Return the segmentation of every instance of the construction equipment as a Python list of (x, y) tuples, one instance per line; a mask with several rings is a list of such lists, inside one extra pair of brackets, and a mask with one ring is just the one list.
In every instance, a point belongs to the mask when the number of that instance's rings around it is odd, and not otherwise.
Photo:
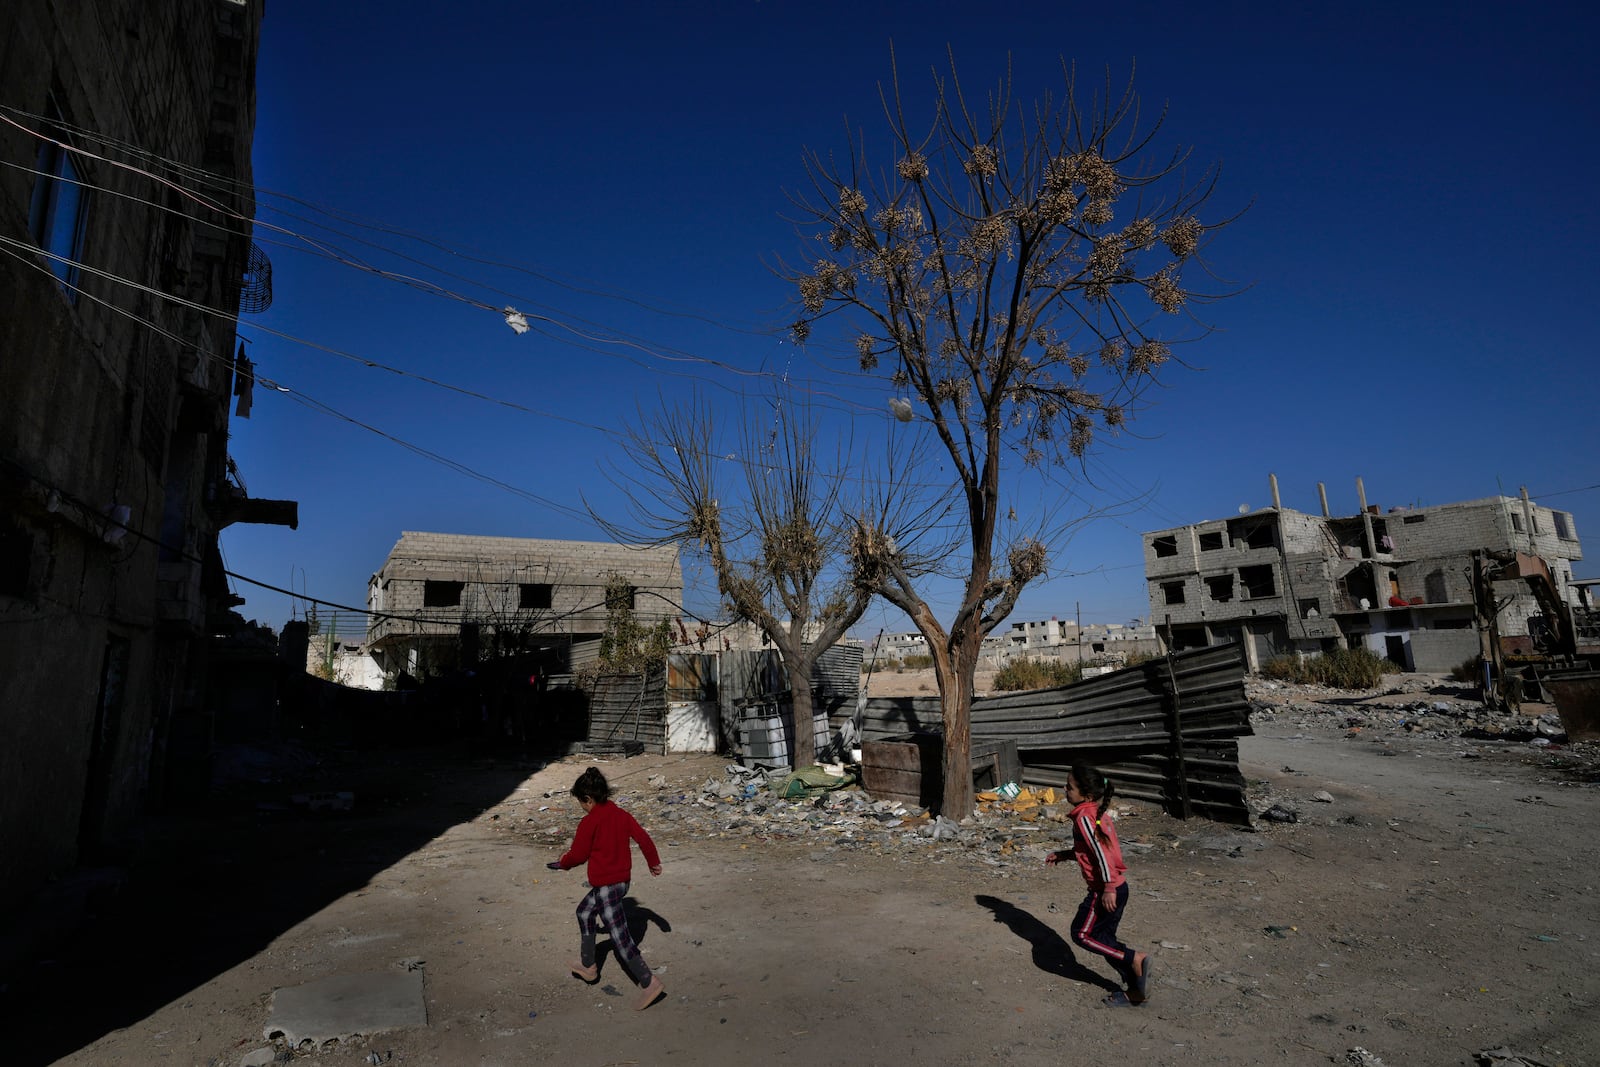
[[(1544, 559), (1528, 553), (1484, 550), (1473, 554), (1473, 587), (1478, 616), (1482, 665), (1479, 691), (1486, 706), (1516, 711), (1524, 701), (1553, 699), (1565, 730), (1572, 741), (1600, 737), (1600, 641), (1595, 617), (1588, 608), (1574, 608), (1563, 599)], [(1529, 587), (1541, 613), (1529, 618), (1528, 635), (1505, 635), (1500, 632), (1499, 615), (1503, 605), (1494, 598), (1495, 582), (1517, 581)]]

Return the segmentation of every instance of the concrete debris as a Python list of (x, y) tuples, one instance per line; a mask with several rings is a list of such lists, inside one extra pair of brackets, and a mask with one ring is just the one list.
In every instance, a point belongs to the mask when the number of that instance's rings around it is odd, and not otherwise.
[(1349, 1050), (1346, 1054), (1344, 1062), (1355, 1067), (1384, 1067), (1384, 1061), (1376, 1055), (1359, 1046)]
[(1321, 803), (1333, 803), (1334, 801), (1332, 794), (1324, 790), (1318, 790), (1311, 795), (1311, 800)]
[[(1247, 678), (1246, 695), (1251, 701), (1252, 722), (1271, 722), (1289, 720), (1305, 725), (1337, 723), (1354, 732), (1381, 729), (1436, 739), (1461, 738), (1526, 742), (1539, 735), (1561, 744), (1567, 739), (1555, 710), (1540, 714), (1509, 715), (1486, 707), (1476, 696), (1476, 686), (1444, 682), (1429, 676), (1403, 675), (1375, 690), (1350, 692), (1317, 685), (1289, 685)], [(1453, 699), (1409, 699), (1412, 695), (1442, 690), (1451, 694)]]
[(1516, 1052), (1506, 1046), (1477, 1052), (1475, 1058), (1480, 1067), (1555, 1067), (1548, 1061)]
[(413, 971), (335, 976), (299, 986), (275, 989), (264, 1034), (267, 1039), (281, 1039), (293, 1048), (310, 1041), (317, 1048), (330, 1041), (338, 1041), (394, 1030), (426, 1027), (427, 1018), (423, 995), (423, 971)]

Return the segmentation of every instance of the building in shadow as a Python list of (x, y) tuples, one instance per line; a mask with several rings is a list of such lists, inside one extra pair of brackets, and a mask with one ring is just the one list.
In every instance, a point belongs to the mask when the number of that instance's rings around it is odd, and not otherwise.
[(211, 728), (205, 681), (210, 643), (240, 623), (218, 548), (219, 532), (234, 521), (296, 525), (295, 503), (251, 498), (227, 453), (229, 420), (248, 415), (255, 377), (235, 331), (239, 313), (263, 310), (270, 299), (270, 266), (251, 241), (255, 62), (262, 14), (260, 0), (174, 0), (164, 3), (11, 0), (0, 6), (0, 435), (0, 852), (0, 910), (11, 917), (53, 875), (99, 859), (135, 818), (203, 781)]

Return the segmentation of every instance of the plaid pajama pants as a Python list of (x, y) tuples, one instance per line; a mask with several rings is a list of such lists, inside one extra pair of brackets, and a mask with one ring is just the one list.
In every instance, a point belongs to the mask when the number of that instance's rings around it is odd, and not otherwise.
[(647, 986), (653, 977), (630, 932), (622, 904), (631, 883), (624, 882), (591, 888), (576, 909), (580, 933), (581, 961), (585, 967), (594, 966), (596, 959), (596, 940), (597, 926), (603, 926), (609, 935), (617, 959), (640, 987)]

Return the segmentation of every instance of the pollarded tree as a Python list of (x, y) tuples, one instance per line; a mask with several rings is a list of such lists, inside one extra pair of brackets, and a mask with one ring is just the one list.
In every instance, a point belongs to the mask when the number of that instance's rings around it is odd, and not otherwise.
[[(807, 247), (806, 266), (785, 269), (804, 307), (793, 332), (803, 342), (821, 320), (845, 314), (860, 372), (881, 375), (913, 401), (896, 398), (897, 416), (925, 419), (952, 465), (963, 505), (966, 548), (959, 604), (947, 625), (937, 619), (898, 539), (869, 517), (858, 526), (852, 548), (860, 579), (909, 614), (933, 656), (944, 711), (944, 814), (957, 818), (971, 813), (970, 706), (982, 639), (1009, 614), (1025, 586), (1045, 573), (1051, 552), (1041, 535), (1011, 535), (1003, 520), (1014, 511), (1018, 466), (1079, 468), (1098, 435), (1122, 427), (1172, 355), (1171, 344), (1201, 336), (1208, 329), (1185, 310), (1208, 297), (1189, 285), (1204, 268), (1200, 248), (1217, 226), (1201, 219), (1217, 178), (1213, 168), (1188, 179), (1184, 151), (1151, 164), (1147, 157), (1161, 122), (1142, 133), (1134, 87), (1083, 102), (1068, 66), (1063, 97), (1044, 96), (1029, 107), (1013, 100), (1009, 73), (979, 107), (965, 97), (952, 57), (948, 76), (934, 71), (931, 115), (919, 126), (908, 115), (897, 70), (882, 95), (890, 155), (871, 159), (862, 132), (846, 160), (810, 152), (806, 161), (811, 190), (794, 197)], [(1156, 326), (1182, 316), (1170, 335)]]
[(872, 590), (852, 584), (845, 553), (850, 528), (840, 498), (847, 468), (843, 460), (826, 469), (818, 463), (816, 422), (781, 396), (773, 401), (773, 417), (762, 429), (746, 419), (739, 453), (727, 457), (716, 439), (714, 413), (700, 400), (664, 407), (658, 415), (642, 416), (625, 443), (629, 466), (611, 479), (626, 497), (631, 515), (627, 522), (590, 513), (613, 537), (633, 543), (674, 544), (703, 551), (732, 616), (754, 623), (775, 647), (789, 681), (795, 724), (792, 764), (799, 769), (816, 762), (811, 675), (818, 657), (837, 642), (860, 617), (871, 600)]

